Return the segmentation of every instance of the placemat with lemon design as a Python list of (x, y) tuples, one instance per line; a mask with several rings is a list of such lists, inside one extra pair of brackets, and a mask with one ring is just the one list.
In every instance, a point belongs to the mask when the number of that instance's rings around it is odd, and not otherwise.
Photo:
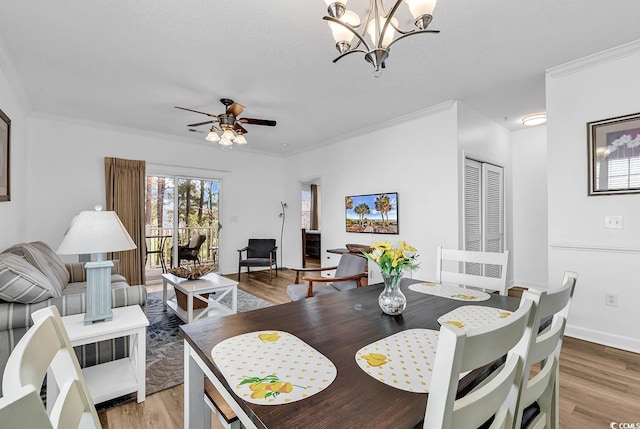
[(464, 288), (450, 284), (441, 284), (425, 282), (423, 283), (417, 283), (409, 285), (409, 289), (417, 292), (429, 294), (451, 299), (465, 301), (480, 301), (489, 300), (490, 294), (472, 289)]
[(355, 356), (357, 364), (368, 374), (381, 382), (399, 389), (417, 393), (428, 393), (429, 389), (437, 345), (439, 331), (424, 329), (409, 329), (379, 340), (360, 349)]
[(501, 320), (511, 315), (511, 311), (490, 307), (468, 305), (456, 309), (436, 319), (440, 325), (449, 324), (465, 330), (469, 330), (489, 325), (499, 320)]
[(337, 376), (336, 367), (330, 360), (313, 348), (292, 334), (281, 331), (257, 331), (229, 338), (216, 345), (211, 352), (214, 361), (237, 396), (248, 402), (263, 405), (276, 405), (288, 403), (307, 398), (327, 388)]

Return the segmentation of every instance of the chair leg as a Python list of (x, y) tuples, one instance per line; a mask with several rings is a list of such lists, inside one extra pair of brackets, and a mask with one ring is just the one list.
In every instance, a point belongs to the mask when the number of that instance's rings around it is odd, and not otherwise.
[(241, 279), (241, 268), (239, 265), (238, 270), (238, 277), (237, 279), (239, 283)]

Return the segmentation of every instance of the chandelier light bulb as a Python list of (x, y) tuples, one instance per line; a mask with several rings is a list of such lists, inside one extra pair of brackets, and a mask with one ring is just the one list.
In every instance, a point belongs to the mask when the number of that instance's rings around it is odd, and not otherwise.
[[(346, 44), (350, 46), (352, 41), (355, 36), (354, 33), (344, 26), (332, 21), (328, 21), (328, 24), (332, 32), (336, 44)], [(355, 12), (351, 11), (346, 11), (339, 20), (355, 28), (360, 25), (360, 18)]]
[(403, 0), (407, 4), (414, 19), (416, 19), (423, 15), (432, 15), (434, 9), (436, 5), (436, 0)]
[(218, 143), (224, 146), (231, 146), (233, 144), (231, 140), (223, 136)]
[(370, 21), (367, 27), (367, 32), (372, 41), (374, 46), (384, 49), (393, 41), (395, 35), (395, 31), (394, 26), (398, 27), (398, 21), (396, 18), (392, 18), (390, 23), (387, 27), (382, 42), (378, 47), (379, 35), (383, 28), (386, 20), (383, 16), (379, 16), (377, 20), (373, 19)]

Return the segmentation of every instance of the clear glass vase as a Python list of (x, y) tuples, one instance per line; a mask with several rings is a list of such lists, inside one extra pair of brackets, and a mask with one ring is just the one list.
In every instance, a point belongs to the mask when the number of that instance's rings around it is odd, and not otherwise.
[(400, 289), (400, 281), (402, 277), (402, 273), (382, 274), (385, 287), (378, 300), (379, 301), (379, 305), (383, 312), (389, 315), (399, 315), (405, 310), (407, 301), (405, 296)]

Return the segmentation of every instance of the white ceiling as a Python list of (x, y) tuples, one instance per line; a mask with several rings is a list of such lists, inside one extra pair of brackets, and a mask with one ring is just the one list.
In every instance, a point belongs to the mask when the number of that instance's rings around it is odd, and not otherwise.
[[(439, 0), (431, 27), (442, 31), (439, 35), (417, 35), (395, 44), (381, 78), (373, 78), (371, 66), (357, 53), (332, 64), (337, 52), (327, 24), (321, 19), (327, 8), (322, 0), (277, 0), (122, 0), (97, 2), (90, 0), (0, 0), (0, 40), (10, 65), (34, 111), (189, 138), (206, 145), (203, 133), (189, 132), (185, 124), (206, 121), (206, 116), (174, 109), (174, 105), (217, 114), (224, 112), (219, 98), (230, 97), (248, 108), (242, 116), (279, 121), (275, 128), (247, 124), (249, 145), (236, 150), (255, 150), (275, 154), (296, 153), (452, 99), (461, 100), (488, 117), (515, 130), (521, 115), (544, 110), (544, 69), (640, 38), (640, 0), (559, 0)], [(365, 0), (351, 0), (348, 7), (358, 7)]]

